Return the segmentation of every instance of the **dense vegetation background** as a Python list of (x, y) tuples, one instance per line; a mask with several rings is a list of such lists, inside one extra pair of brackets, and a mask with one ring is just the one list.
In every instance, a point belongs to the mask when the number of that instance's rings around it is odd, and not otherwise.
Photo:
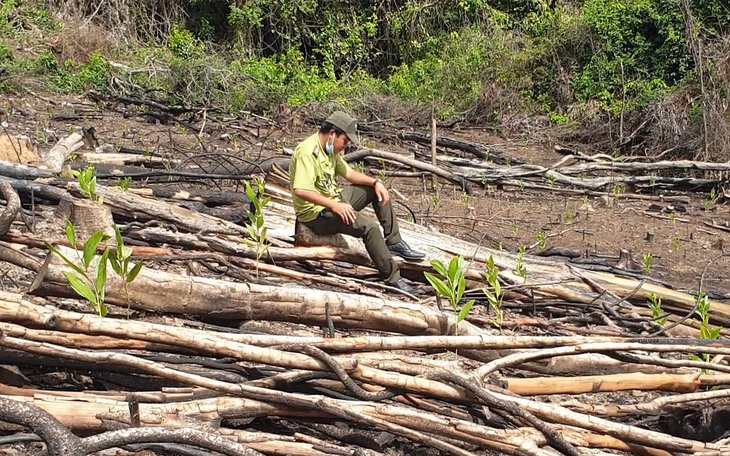
[(366, 119), (405, 119), (414, 124), (425, 122), (434, 113), (442, 120), (493, 126), (509, 133), (540, 134), (546, 131), (564, 141), (582, 142), (608, 153), (658, 155), (667, 158), (730, 160), (730, 120), (728, 116), (730, 81), (730, 10), (724, 0), (490, 0), (55, 0), (4, 0), (0, 7), (0, 91), (19, 92), (25, 89), (71, 93), (91, 90), (141, 96), (167, 103), (212, 106), (236, 112), (244, 110), (269, 114), (299, 108), (315, 102), (337, 102)]

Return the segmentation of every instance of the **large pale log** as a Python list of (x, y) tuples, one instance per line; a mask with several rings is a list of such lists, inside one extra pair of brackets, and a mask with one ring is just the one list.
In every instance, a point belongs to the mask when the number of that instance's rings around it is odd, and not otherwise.
[[(201, 232), (212, 232), (245, 235), (246, 231), (245, 227), (168, 203), (140, 196), (117, 188), (97, 186), (97, 194), (104, 197), (104, 204), (110, 206), (113, 212), (138, 221), (148, 221), (152, 220), (168, 222), (173, 224), (179, 229), (194, 233)], [(71, 182), (67, 185), (76, 193), (80, 192), (78, 184)]]
[(529, 378), (512, 378), (503, 380), (510, 391), (520, 395), (557, 394), (578, 394), (596, 392), (637, 390), (687, 392), (694, 392), (700, 387), (699, 372), (693, 375), (678, 375), (668, 374), (650, 375), (638, 373), (628, 374), (561, 378), (557, 377)]
[[(139, 404), (140, 426), (163, 426), (171, 428), (186, 428), (190, 427), (210, 431), (216, 431), (228, 439), (245, 445), (255, 450), (270, 454), (289, 454), (305, 456), (326, 456), (330, 454), (316, 450), (312, 444), (298, 442), (292, 437), (268, 433), (220, 428), (220, 420), (230, 418), (249, 418), (260, 416), (317, 417), (312, 413), (291, 411), (261, 402), (238, 398), (217, 398), (198, 401), (163, 404)], [(131, 422), (130, 418), (129, 405), (123, 398), (116, 399), (87, 393), (60, 396), (53, 392), (40, 392), (31, 397), (23, 395), (3, 396), (35, 405), (49, 413), (74, 432), (100, 432), (129, 426)]]
[[(601, 421), (587, 421), (587, 417), (550, 406), (547, 410), (541, 409), (539, 404), (529, 406), (533, 413), (545, 413), (553, 420), (561, 418), (557, 421), (568, 420), (567, 424), (575, 426), (585, 426), (597, 432), (619, 433), (621, 438), (662, 448), (676, 449), (681, 448), (685, 449), (690, 448), (701, 451), (701, 448), (711, 449), (711, 447), (700, 447), (698, 443), (680, 439), (674, 439), (664, 443), (661, 439), (661, 434), (635, 429), (622, 425)], [(163, 373), (167, 370), (160, 367), (155, 367), (154, 363), (137, 360), (122, 354), (106, 355), (99, 354), (92, 355), (74, 350), (63, 349), (45, 344), (32, 344), (22, 343), (25, 348), (34, 351), (38, 350), (43, 353), (53, 353), (59, 356), (71, 356), (75, 359), (91, 359), (98, 356), (104, 356), (122, 362), (130, 361), (132, 365), (149, 369), (150, 373)], [(177, 374), (183, 379), (217, 389), (227, 390), (231, 392), (238, 391), (244, 394), (264, 394), (260, 389), (228, 386), (223, 383), (212, 380), (202, 379), (186, 374)], [(7, 337), (3, 341), (4, 345), (17, 348), (20, 341)], [(518, 400), (505, 395), (504, 400)], [(459, 425), (460, 432), (464, 432), (464, 425)], [(519, 400), (520, 405), (525, 406), (525, 401)], [(402, 411), (397, 414), (403, 418)], [(269, 397), (270, 393), (266, 393), (264, 397)], [(377, 409), (383, 411), (382, 406)], [(404, 388), (409, 384), (403, 384)]]
[[(258, 416), (277, 416), (293, 418), (317, 418), (321, 413), (296, 411), (283, 407), (247, 399), (222, 397), (197, 401), (162, 404), (140, 404), (140, 425), (145, 426), (155, 426), (163, 424), (170, 427), (203, 426), (207, 429), (214, 429), (223, 436), (268, 454), (276, 450), (289, 450), (285, 453), (320, 456), (326, 453), (304, 453), (304, 444), (294, 442), (294, 438), (275, 434), (220, 428), (219, 424), (222, 419), (250, 418)], [(124, 398), (105, 397), (90, 393), (68, 393), (49, 392), (45, 394), (39, 391), (35, 396), (17, 395), (8, 396), (16, 400), (22, 400), (42, 408), (53, 415), (60, 421), (74, 431), (99, 432), (120, 425), (129, 425), (129, 408)], [(427, 416), (426, 424), (411, 412), (403, 416), (397, 408), (380, 406), (376, 408), (368, 407), (368, 412), (378, 416), (416, 425), (423, 430), (434, 430), (437, 423), (443, 433), (450, 425), (449, 434), (465, 437), (470, 441), (494, 441), (518, 447), (524, 444), (525, 439), (533, 441), (541, 447), (547, 443), (542, 435), (536, 430), (527, 428), (501, 430), (485, 428), (473, 423), (452, 420), (448, 425), (445, 420), (440, 423)], [(603, 448), (630, 451), (631, 447), (615, 438), (564, 428), (560, 432), (574, 445), (590, 448)], [(662, 451), (636, 447), (636, 454), (650, 454), (656, 456), (670, 456)], [(353, 407), (364, 407), (357, 403), (353, 403)], [(66, 400), (56, 395), (66, 395)]]
[(72, 153), (84, 146), (83, 137), (80, 133), (74, 133), (60, 140), (59, 140), (43, 158), (43, 164), (46, 169), (53, 173), (59, 173), (62, 169), (64, 163)]
[(175, 347), (167, 345), (148, 342), (140, 340), (118, 338), (107, 336), (82, 334), (48, 330), (31, 329), (15, 324), (0, 322), (0, 330), (3, 334), (28, 340), (51, 343), (75, 348), (86, 349), (95, 349), (142, 350), (167, 352), (174, 351)]
[[(55, 328), (71, 331), (122, 336), (145, 340), (149, 342), (188, 348), (213, 355), (234, 357), (238, 359), (302, 369), (322, 369), (320, 365), (307, 357), (293, 353), (271, 352), (224, 339), (224, 336), (246, 340), (246, 335), (220, 334), (135, 321), (121, 321), (47, 308), (42, 309), (15, 297), (15, 301), (0, 301), (3, 305), (0, 318), (10, 320), (20, 320), (38, 325), (50, 320)], [(466, 396), (454, 389), (435, 390), (433, 382), (423, 383), (413, 377), (394, 375), (369, 367), (383, 364), (377, 359), (370, 360), (358, 357), (359, 367), (350, 373), (356, 378), (386, 387), (401, 387), (409, 385), (406, 389), (462, 401)], [(688, 392), (699, 385), (697, 375), (674, 375), (664, 374), (653, 376), (629, 375), (612, 377), (607, 375), (602, 376), (603, 382), (600, 391), (622, 389), (644, 389), (649, 385)], [(517, 338), (460, 336), (464, 347), (526, 347), (532, 345), (552, 345), (578, 343), (586, 338), (537, 338), (530, 344), (520, 342)], [(389, 344), (388, 340), (395, 342), (402, 338), (373, 338), (371, 349), (377, 348), (377, 341), (381, 340), (381, 349), (439, 347), (438, 342), (454, 347), (437, 337), (416, 337), (413, 344)], [(546, 394), (563, 392), (560, 387), (535, 380), (535, 382), (505, 379), (506, 385), (521, 393)], [(7, 335), (20, 336), (30, 340), (60, 342), (68, 346), (75, 346), (72, 341), (61, 338), (47, 338), (47, 334), (56, 335), (51, 332), (25, 329), (16, 325), (7, 325), (0, 328), (8, 328)], [(614, 344), (616, 350), (635, 348), (660, 351), (691, 351), (697, 347), (685, 346), (638, 344)], [(567, 391), (582, 392), (588, 388), (581, 385), (594, 385), (599, 381), (595, 378), (576, 378), (570, 382), (565, 382)], [(262, 343), (308, 343), (317, 344), (318, 338), (276, 338)], [(367, 348), (367, 338), (340, 339), (342, 346)], [(726, 353), (730, 350), (719, 347), (707, 347), (706, 350), (718, 353)], [(338, 346), (320, 342), (320, 347), (332, 349)], [(346, 358), (338, 358), (339, 362), (351, 364)], [(338, 342), (338, 339), (325, 339), (324, 341)], [(607, 344), (596, 348), (607, 349)], [(49, 311), (53, 312), (52, 317), (47, 316)]]
[[(132, 308), (150, 311), (162, 311), (171, 313), (205, 315), (244, 320), (286, 321), (312, 325), (326, 326), (325, 304), (327, 304), (334, 323), (337, 327), (369, 329), (405, 334), (447, 334), (455, 332), (456, 319), (454, 314), (422, 306), (364, 296), (305, 288), (267, 286), (250, 283), (238, 283), (200, 277), (180, 276), (161, 271), (143, 268), (137, 278), (124, 289), (121, 279), (114, 275), (109, 276), (106, 288), (106, 300), (110, 303), (127, 306), (127, 296)], [(30, 292), (43, 295), (74, 296), (62, 271), (71, 269), (54, 263), (55, 254), (50, 254), (30, 288)], [(459, 324), (459, 333), (466, 335), (483, 333), (467, 322)]]
[[(572, 266), (527, 254), (522, 257), (522, 262), (527, 271), (526, 279), (514, 273), (517, 262), (517, 255), (476, 245), (441, 233), (436, 233), (426, 228), (403, 220), (399, 220), (403, 237), (417, 249), (425, 252), (428, 260), (437, 259), (447, 263), (456, 255), (462, 255), (468, 260), (473, 260), (465, 276), (476, 286), (484, 284), (486, 262), (492, 257), (503, 282), (523, 286), (530, 289), (535, 302), (556, 298), (571, 302), (598, 305), (612, 305), (620, 298), (628, 297), (631, 302), (645, 303), (648, 293), (660, 296), (666, 309), (680, 309), (684, 316), (695, 304), (694, 296), (651, 283), (642, 283), (638, 279), (617, 276), (613, 274), (583, 270), (577, 265)], [(295, 215), (290, 205), (272, 204), (266, 208), (265, 213), (270, 235), (291, 238)], [(711, 299), (713, 321), (726, 326), (730, 324), (730, 305)], [(422, 272), (431, 269), (426, 261), (418, 263), (399, 262), (403, 274), (412, 279), (423, 279)], [(277, 185), (267, 183), (267, 193), (285, 196), (288, 190)], [(588, 278), (619, 298), (610, 298), (601, 290), (596, 290), (583, 279)], [(222, 249), (228, 247), (209, 240), (209, 246)], [(324, 253), (327, 247), (318, 247)], [(227, 251), (233, 255), (235, 249)]]

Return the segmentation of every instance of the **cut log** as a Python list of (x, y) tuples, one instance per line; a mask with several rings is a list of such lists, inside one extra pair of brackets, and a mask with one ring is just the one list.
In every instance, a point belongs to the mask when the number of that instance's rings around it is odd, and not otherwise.
[(72, 153), (84, 146), (83, 137), (80, 133), (73, 133), (67, 137), (59, 140), (43, 158), (43, 164), (42, 169), (44, 168), (53, 173), (60, 173), (65, 162)]
[(118, 153), (96, 153), (87, 152), (78, 154), (78, 160), (85, 162), (94, 164), (117, 165), (128, 165), (137, 166), (142, 165), (148, 168), (165, 168), (172, 165), (176, 165), (178, 161), (165, 159), (160, 157), (145, 155)]
[[(67, 222), (72, 223), (78, 240), (83, 243), (96, 233), (100, 231), (110, 238), (115, 238), (114, 222), (111, 209), (109, 207), (87, 199), (76, 198), (67, 193), (61, 200), (54, 214), (54, 220), (52, 223), (56, 230), (54, 238), (65, 232)], [(48, 236), (50, 227), (46, 227), (45, 235)]]
[(668, 374), (650, 375), (638, 373), (608, 376), (574, 377), (560, 379), (555, 377), (521, 379), (517, 378), (506, 379), (507, 387), (510, 391), (520, 395), (551, 394), (571, 394), (594, 393), (604, 391), (623, 391), (630, 390), (671, 391), (684, 393), (697, 391), (700, 385), (699, 373), (688, 375), (678, 375)]
[[(325, 304), (329, 305), (331, 316), (336, 327), (371, 329), (406, 334), (446, 334), (455, 332), (456, 316), (421, 306), (344, 293), (292, 287), (283, 288), (253, 284), (244, 284), (199, 277), (184, 277), (144, 267), (135, 280), (127, 286), (128, 296), (118, 276), (109, 277), (106, 289), (106, 298), (109, 303), (126, 306), (128, 297), (132, 308), (151, 311), (162, 311), (170, 313), (204, 315), (242, 320), (288, 321), (321, 326), (326, 326)], [(55, 254), (50, 254), (30, 288), (30, 292), (43, 295), (74, 296), (63, 273), (68, 268), (59, 263)], [(466, 322), (459, 324), (460, 334), (483, 333)]]
[[(246, 228), (242, 226), (184, 208), (167, 203), (133, 194), (116, 188), (97, 186), (97, 194), (103, 197), (105, 205), (110, 206), (113, 212), (125, 218), (144, 222), (152, 220), (172, 223), (179, 229), (191, 232), (226, 233), (231, 234), (246, 235)], [(80, 193), (80, 189), (76, 183), (68, 183), (74, 193)]]

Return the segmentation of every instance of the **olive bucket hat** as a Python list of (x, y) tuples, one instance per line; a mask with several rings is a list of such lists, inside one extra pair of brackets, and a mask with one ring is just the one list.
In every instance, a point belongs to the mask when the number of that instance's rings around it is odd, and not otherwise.
[(359, 146), (360, 142), (357, 132), (357, 125), (356, 120), (344, 112), (340, 111), (335, 111), (325, 121), (345, 132), (351, 142)]

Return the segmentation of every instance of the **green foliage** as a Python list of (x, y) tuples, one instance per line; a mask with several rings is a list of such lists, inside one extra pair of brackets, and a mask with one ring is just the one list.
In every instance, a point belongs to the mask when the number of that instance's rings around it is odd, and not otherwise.
[(673, 237), (671, 243), (671, 249), (675, 252), (679, 252), (681, 249), (681, 238), (677, 237)]
[(122, 190), (124, 191), (128, 191), (130, 184), (132, 180), (130, 176), (126, 176), (118, 182), (117, 186)]
[(258, 266), (262, 257), (268, 249), (269, 245), (266, 242), (266, 236), (268, 228), (265, 225), (265, 220), (263, 210), (270, 201), (270, 197), (264, 197), (265, 189), (264, 183), (260, 178), (255, 178), (253, 187), (249, 181), (245, 182), (246, 192), (254, 207), (254, 211), (249, 211), (248, 217), (250, 222), (247, 226), (247, 230), (252, 239), (256, 242), (256, 271), (258, 279)]
[(459, 312), (457, 316), (457, 323), (455, 333), (458, 334), (458, 324), (466, 319), (476, 300), (471, 300), (459, 308), (466, 286), (465, 275), (467, 267), (463, 256), (459, 255), (450, 260), (448, 268), (439, 260), (432, 260), (431, 265), (438, 274), (438, 276), (428, 272), (424, 272), (424, 275), (436, 292), (441, 296), (447, 299), (454, 310)]
[[(695, 313), (700, 319), (700, 339), (705, 340), (714, 340), (718, 339), (723, 328), (721, 327), (711, 328), (709, 323), (711, 306), (708, 297), (706, 293), (702, 293), (696, 297), (696, 304), (697, 308)], [(711, 354), (701, 354), (700, 356), (691, 354), (690, 359), (699, 361), (710, 362), (711, 358)]]
[[(686, 76), (691, 67), (691, 60), (686, 51), (684, 20), (680, 3), (672, 0), (617, 0), (608, 2), (601, 0), (586, 0), (583, 19), (592, 30), (594, 51), (576, 77), (575, 89), (580, 100), (598, 100), (610, 113), (617, 114), (623, 108), (629, 110), (642, 107), (660, 96)], [(628, 107), (622, 104), (624, 90), (627, 96)]]
[(704, 201), (704, 210), (707, 212), (711, 210), (716, 199), (718, 194), (717, 190), (713, 187), (711, 190), (709, 197)]
[(434, 194), (429, 197), (430, 201), (430, 206), (433, 210), (434, 213), (438, 211), (441, 207), (441, 200), (438, 196), (438, 195)]
[(46, 247), (61, 258), (74, 272), (63, 271), (72, 289), (80, 296), (89, 301), (100, 316), (104, 317), (109, 312), (105, 303), (105, 289), (107, 274), (107, 261), (109, 253), (106, 249), (95, 266), (96, 275), (92, 278), (92, 262), (95, 256), (98, 245), (108, 238), (101, 231), (94, 234), (83, 244), (83, 255), (76, 250), (77, 240), (73, 224), (68, 222), (66, 228), (67, 238), (73, 248), (77, 258), (73, 260), (66, 257), (54, 246), (47, 242)]
[(205, 46), (197, 40), (191, 32), (178, 24), (174, 24), (168, 38), (168, 47), (175, 56), (186, 60), (192, 58), (201, 56), (205, 50)]
[(29, 28), (36, 28), (43, 32), (53, 32), (59, 29), (60, 27), (49, 10), (36, 7), (36, 2), (28, 2), (21, 0), (6, 0), (0, 3), (0, 36), (7, 37), (16, 37)]
[(73, 171), (73, 175), (77, 178), (82, 195), (88, 198), (92, 201), (101, 204), (103, 203), (103, 197), (96, 194), (96, 176), (93, 164), (91, 164), (83, 169)]
[(475, 104), (485, 91), (485, 84), (492, 84), (499, 75), (499, 71), (490, 64), (502, 59), (499, 52), (507, 53), (505, 46), (506, 35), (499, 33), (492, 35), (478, 28), (474, 27), (459, 31), (454, 31), (440, 38), (434, 37), (429, 40), (431, 48), (418, 60), (398, 66), (388, 80), (388, 88), (390, 93), (415, 102), (435, 105), (442, 118), (449, 118)]
[(116, 245), (115, 250), (107, 250), (108, 260), (114, 271), (122, 280), (125, 294), (125, 298), (127, 302), (127, 314), (129, 317), (129, 311), (131, 303), (129, 296), (128, 284), (135, 280), (143, 266), (143, 262), (132, 263), (131, 258), (133, 251), (131, 247), (125, 245), (119, 227), (114, 225)]
[(649, 274), (650, 273), (653, 260), (653, 257), (651, 253), (644, 253), (643, 258), (642, 269), (645, 274)]
[(75, 88), (79, 88), (83, 90), (90, 89), (94, 89), (98, 91), (106, 91), (108, 87), (109, 79), (111, 72), (111, 67), (107, 59), (102, 56), (99, 52), (94, 52), (90, 57), (89, 63), (78, 67), (75, 83)]
[(63, 271), (71, 287), (77, 294), (90, 302), (99, 315), (103, 317), (107, 315), (108, 309), (105, 303), (105, 296), (107, 276), (107, 262), (111, 265), (116, 274), (122, 278), (127, 302), (129, 307), (128, 284), (134, 281), (143, 267), (143, 263), (131, 263), (132, 248), (125, 245), (118, 227), (114, 226), (116, 238), (116, 250), (111, 250), (107, 247), (97, 261), (95, 267), (92, 263), (100, 244), (109, 238), (100, 231), (95, 233), (83, 245), (82, 255), (77, 249), (78, 244), (74, 226), (69, 220), (66, 226), (66, 236), (76, 255), (76, 259), (71, 259), (62, 254), (56, 247), (47, 242), (45, 244), (47, 248), (57, 255), (71, 268), (73, 272)]
[(518, 251), (515, 267), (514, 273), (518, 275), (524, 279), (526, 279), (527, 274), (527, 270), (525, 264), (524, 266), (523, 257), (526, 252), (526, 247), (521, 246)]
[(654, 321), (661, 326), (663, 326), (668, 322), (668, 318), (664, 316), (663, 317), (664, 313), (662, 309), (662, 298), (655, 294), (648, 294), (647, 297), (647, 303), (648, 307), (652, 310), (652, 316)]
[(539, 249), (544, 250), (547, 246), (547, 237), (546, 233), (541, 231), (537, 234), (537, 238)]
[[(682, 88), (691, 100), (698, 100), (697, 76), (686, 34), (681, 2), (674, 0), (588, 0), (576, 2), (462, 0), (386, 2), (299, 0), (192, 0), (167, 6), (147, 0), (137, 3), (129, 29), (158, 41), (136, 42), (134, 49), (112, 58), (129, 65), (130, 71), (110, 64), (101, 54), (93, 54), (88, 64), (58, 60), (57, 51), (34, 44), (32, 53), (19, 51), (30, 48), (22, 42), (47, 43), (62, 29), (48, 9), (37, 8), (37, 1), (5, 0), (0, 8), (0, 91), (22, 84), (20, 77), (32, 76), (45, 87), (66, 93), (133, 90), (155, 94), (161, 103), (215, 106), (233, 110), (272, 111), (285, 102), (293, 109), (318, 100), (346, 105), (379, 106), (383, 98), (395, 108), (435, 108), (440, 118), (499, 122), (513, 114), (545, 114), (553, 124), (573, 127), (595, 113), (630, 118), (651, 103)], [(730, 26), (728, 8), (722, 0), (690, 0), (698, 35), (710, 53), (715, 49), (708, 44)], [(702, 118), (703, 102), (694, 102), (688, 114), (695, 126)], [(108, 17), (110, 4), (103, 4), (98, 11), (77, 11), (82, 16)], [(708, 53), (707, 75), (714, 71), (715, 62)], [(111, 76), (127, 84), (110, 86)], [(58, 6), (58, 0), (44, 4)]]
[(482, 289), (487, 297), (490, 308), (494, 313), (496, 318), (494, 325), (501, 328), (504, 316), (503, 313), (503, 298), (501, 286), (499, 279), (499, 270), (494, 263), (493, 257), (490, 255), (487, 265), (486, 275), (486, 279), (493, 292), (486, 288)]

